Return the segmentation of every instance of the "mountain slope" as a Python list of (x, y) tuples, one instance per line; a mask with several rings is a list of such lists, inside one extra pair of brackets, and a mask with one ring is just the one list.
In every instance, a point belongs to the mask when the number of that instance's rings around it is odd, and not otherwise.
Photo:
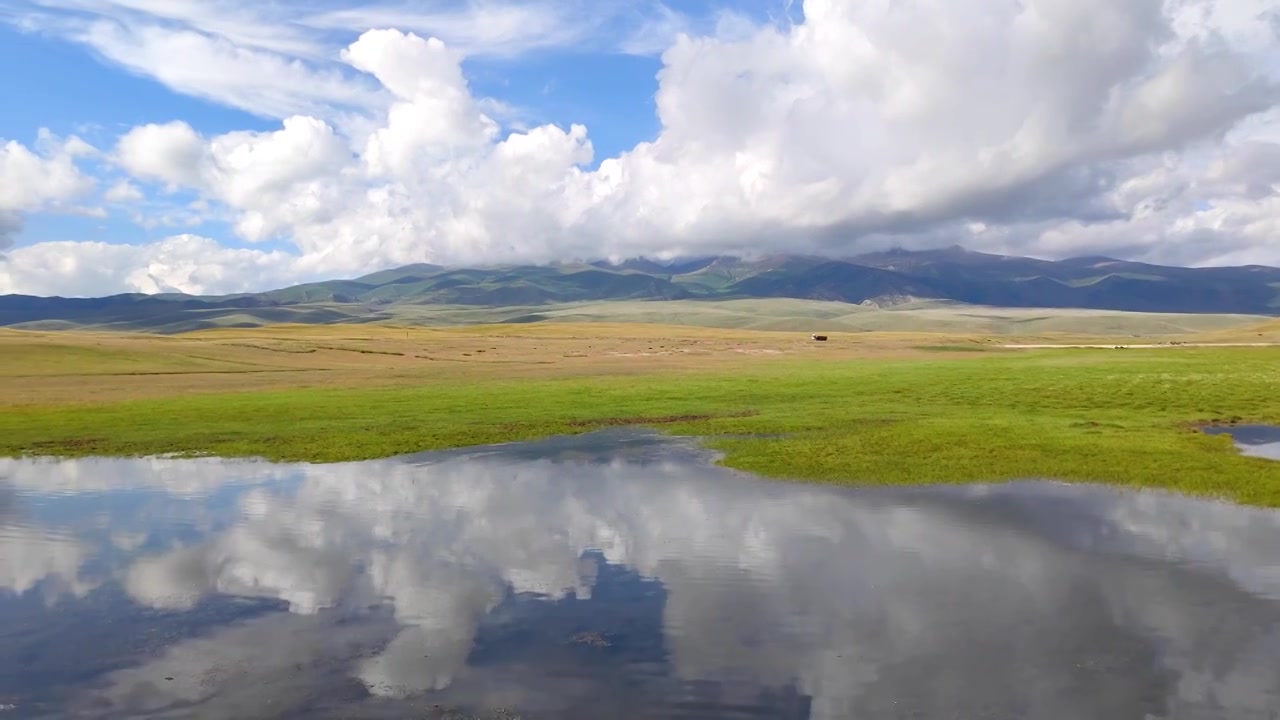
[(886, 296), (943, 298), (928, 280), (909, 276), (885, 270), (839, 261), (827, 261), (801, 269), (787, 268), (767, 271), (732, 284), (725, 291), (726, 295), (746, 297), (780, 297), (858, 303)]
[[(210, 297), (126, 294), (99, 298), (50, 298), (0, 295), (0, 326), (37, 327), (97, 327), (175, 331), (214, 326), (290, 322), (319, 323), (368, 322), (423, 317), (423, 307), (535, 307), (638, 300), (714, 300), (754, 298), (786, 298), (880, 305), (916, 300), (931, 300), (1014, 308), (1068, 308), (1171, 313), (1280, 314), (1280, 269), (1268, 267), (1196, 268), (1169, 267), (1097, 257), (1053, 261), (978, 253), (956, 247), (918, 252), (895, 250), (836, 260), (809, 256), (774, 255), (757, 258), (717, 257), (662, 262), (638, 258), (612, 263), (507, 266), (456, 268), (419, 264), (376, 272), (357, 279), (311, 283), (260, 293)], [(520, 316), (535, 321), (540, 313), (527, 311)]]

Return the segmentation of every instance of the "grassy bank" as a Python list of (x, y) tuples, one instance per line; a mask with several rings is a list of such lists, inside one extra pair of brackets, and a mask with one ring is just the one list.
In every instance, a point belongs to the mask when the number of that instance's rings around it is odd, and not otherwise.
[[(501, 366), (461, 376), (434, 369), (410, 375), (400, 368), (384, 382), (351, 387), (317, 382), (314, 387), (213, 392), (92, 402), (12, 405), (0, 411), (0, 455), (140, 455), (180, 452), (304, 461), (349, 461), (426, 450), (542, 437), (621, 424), (652, 424), (674, 433), (708, 436), (729, 466), (779, 477), (845, 483), (959, 482), (1041, 477), (1164, 488), (1280, 507), (1280, 464), (1238, 455), (1228, 439), (1194, 432), (1193, 423), (1233, 419), (1280, 423), (1280, 349), (1179, 349), (1140, 351), (1082, 350), (1007, 352), (842, 354), (769, 357), (711, 355), (715, 362), (631, 363), (620, 372), (558, 373), (552, 368), (524, 378)], [(768, 433), (782, 438), (741, 439), (740, 435)], [(108, 384), (119, 380), (103, 377), (84, 381)]]

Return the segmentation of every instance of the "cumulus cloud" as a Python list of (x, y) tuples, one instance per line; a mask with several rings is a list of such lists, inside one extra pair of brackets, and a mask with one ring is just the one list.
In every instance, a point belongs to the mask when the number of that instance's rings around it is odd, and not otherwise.
[(108, 202), (125, 204), (139, 201), (144, 198), (142, 191), (134, 184), (126, 180), (122, 180), (115, 183), (103, 194), (103, 198)]
[(0, 209), (7, 211), (24, 211), (38, 208), (48, 203), (67, 200), (85, 192), (91, 185), (91, 181), (80, 172), (73, 160), (77, 153), (76, 146), (66, 144), (47, 154), (39, 154), (15, 141), (9, 141), (0, 147)]
[(93, 186), (93, 181), (76, 166), (75, 158), (94, 152), (92, 148), (78, 138), (59, 139), (46, 131), (41, 131), (36, 151), (14, 140), (0, 143), (0, 250), (8, 249), (23, 226), (23, 215), (33, 211), (56, 208), (88, 192)]
[(116, 150), (116, 154), (121, 167), (141, 179), (162, 181), (175, 188), (181, 185), (198, 185), (200, 181), (200, 172), (206, 150), (203, 141), (191, 127), (184, 122), (175, 121), (163, 124), (150, 124), (134, 128), (119, 139)]
[(0, 259), (7, 258), (2, 252), (12, 246), (17, 235), (23, 228), (24, 224), (22, 216), (15, 213), (7, 212), (0, 212)]
[[(974, 220), (1005, 226), (1120, 216), (1107, 194), (1134, 170), (1134, 159), (1157, 152), (1177, 152), (1195, 140), (1212, 141), (1243, 118), (1276, 104), (1276, 76), (1260, 76), (1255, 57), (1222, 49), (1212, 53), (1175, 34), (1161, 4), (1153, 0), (1126, 3), (1039, 1), (1019, 5), (995, 2), (895, 4), (811, 0), (805, 4), (806, 22), (787, 30), (766, 29), (743, 41), (684, 38), (667, 52), (657, 100), (664, 131), (657, 141), (604, 164), (599, 175), (616, 178), (604, 203), (629, 227), (689, 246), (703, 238), (756, 237), (762, 232), (809, 230), (808, 244), (825, 237), (828, 249), (850, 249), (863, 235), (902, 234)], [(668, 188), (659, 198), (666, 213), (658, 213), (641, 188)], [(1036, 238), (1024, 238), (1023, 249), (1035, 249)]]
[(155, 243), (135, 245), (69, 241), (40, 243), (16, 248), (8, 253), (5, 265), (0, 266), (0, 293), (59, 295), (68, 297), (105, 295), (125, 291), (150, 293), (181, 292), (193, 294), (242, 291), (286, 283), (294, 277), (296, 258), (289, 253), (228, 248), (209, 238), (192, 235), (177, 235)]
[(162, 182), (168, 190), (191, 189), (240, 212), (237, 229), (242, 237), (251, 240), (266, 239), (284, 229), (326, 216), (338, 199), (333, 177), (343, 173), (352, 155), (327, 123), (310, 117), (296, 116), (284, 119), (282, 130), (267, 133), (235, 132), (207, 140), (182, 121), (136, 127), (121, 138), (115, 152), (121, 166), (139, 178)]
[[(1275, 10), (1264, 0), (1135, 0), (1119, 3), (1102, 0), (930, 0), (913, 4), (806, 0), (801, 21), (760, 24), (728, 14), (708, 34), (688, 35), (682, 15), (651, 13), (643, 37), (673, 35), (657, 78), (658, 136), (612, 158), (596, 158), (586, 127), (546, 125), (511, 133), (486, 110), (493, 105), (471, 91), (461, 64), (465, 51), (487, 43), (474, 26), (445, 14), (419, 15), (383, 7), (369, 17), (401, 29), (371, 28), (326, 64), (311, 64), (247, 32), (213, 28), (209, 13), (179, 4), (187, 39), (171, 29), (99, 19), (86, 24), (83, 38), (125, 66), (142, 68), (176, 88), (284, 118), (279, 131), (206, 136), (181, 121), (136, 128), (122, 138), (115, 155), (136, 178), (197, 192), (232, 215), (243, 240), (280, 238), (294, 245), (293, 276), (346, 275), (406, 262), (455, 263), (780, 250), (842, 254), (894, 244), (916, 247), (960, 243), (977, 249), (1057, 256), (1099, 251), (1180, 263), (1280, 262), (1274, 242), (1280, 194), (1265, 154), (1280, 138), (1280, 55)], [(530, 25), (530, 47), (538, 46), (543, 8), (492, 5), (499, 18), (525, 18), (493, 27), (505, 41), (517, 25)], [(333, 11), (288, 26), (333, 28), (354, 22), (353, 11)], [(144, 0), (78, 0), (72, 5), (150, 7)], [(161, 56), (200, 58), (187, 69), (162, 67)], [(432, 34), (458, 37), (455, 49)]]
[[(603, 29), (627, 18), (621, 5), (578, 0), (555, 2), (499, 1), (438, 3), (427, 9), (411, 7), (403, 3), (360, 0), (338, 8), (302, 9), (292, 5), (234, 0), (213, 5), (195, 0), (16, 0), (14, 9), (0, 10), (0, 17), (25, 30), (53, 34), (90, 47), (106, 59), (136, 73), (146, 75), (177, 91), (224, 103), (253, 114), (277, 118), (341, 107), (358, 110), (384, 102), (376, 87), (334, 60), (340, 48), (333, 40), (373, 29), (395, 27), (440, 38), (470, 57), (512, 58), (536, 50), (562, 49), (612, 36)], [(631, 11), (645, 3), (628, 3)]]

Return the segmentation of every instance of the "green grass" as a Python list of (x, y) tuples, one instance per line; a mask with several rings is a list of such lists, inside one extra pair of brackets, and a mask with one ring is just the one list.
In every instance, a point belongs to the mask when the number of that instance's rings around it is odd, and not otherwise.
[[(84, 407), (8, 408), (0, 416), (0, 454), (139, 455), (179, 452), (301, 461), (350, 461), (425, 450), (529, 439), (619, 424), (654, 422), (669, 432), (706, 436), (731, 467), (784, 478), (855, 484), (959, 482), (1041, 477), (1161, 488), (1280, 507), (1280, 463), (1243, 457), (1225, 437), (1209, 437), (1192, 429), (1194, 423), (1227, 420), (1280, 423), (1280, 350), (1232, 348), (1142, 353), (1079, 350), (975, 355), (957, 359), (723, 363), (714, 371), (513, 381), (492, 379), (371, 389), (319, 389), (192, 396)], [(767, 433), (785, 437), (745, 439), (740, 436)]]

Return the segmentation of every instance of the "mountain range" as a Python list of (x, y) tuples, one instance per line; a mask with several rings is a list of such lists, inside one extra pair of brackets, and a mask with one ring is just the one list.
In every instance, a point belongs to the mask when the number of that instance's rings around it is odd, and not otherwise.
[[(641, 258), (618, 262), (454, 268), (425, 264), (409, 265), (356, 278), (304, 284), (265, 292), (217, 296), (123, 294), (97, 298), (0, 296), (0, 326), (53, 328), (90, 326), (172, 331), (215, 326), (257, 325), (273, 322), (334, 323), (391, 320), (423, 306), (534, 307), (586, 302), (790, 298), (888, 306), (920, 300), (937, 300), (984, 306), (1032, 308), (1076, 308), (1138, 312), (1280, 314), (1280, 268), (1261, 266), (1192, 268), (1164, 266), (1100, 257), (1082, 257), (1056, 261), (981, 253), (952, 247), (925, 251), (892, 250), (840, 259), (794, 255), (774, 255), (752, 258), (717, 256), (663, 262)], [(536, 321), (539, 315), (530, 313), (506, 321)]]

